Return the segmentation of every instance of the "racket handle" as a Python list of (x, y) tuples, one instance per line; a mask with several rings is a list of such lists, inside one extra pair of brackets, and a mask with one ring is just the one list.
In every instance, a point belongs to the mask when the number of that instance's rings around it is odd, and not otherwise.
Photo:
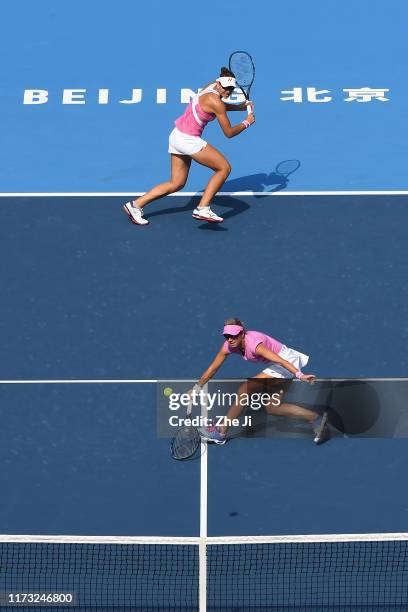
[[(190, 416), (192, 412), (193, 408), (193, 396), (191, 396), (186, 412), (187, 416)], [(196, 383), (193, 388), (192, 391), (193, 395), (195, 393), (197, 394), (201, 392), (201, 387)]]
[(247, 113), (248, 115), (251, 114), (251, 105), (247, 104)]
[(192, 397), (187, 407), (186, 412), (186, 416), (190, 416), (192, 413), (193, 406), (193, 402)]

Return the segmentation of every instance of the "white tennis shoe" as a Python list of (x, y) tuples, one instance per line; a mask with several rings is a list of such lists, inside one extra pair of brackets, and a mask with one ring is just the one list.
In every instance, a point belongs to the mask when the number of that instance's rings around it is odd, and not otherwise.
[(326, 410), (323, 415), (316, 418), (314, 425), (314, 432), (315, 436), (314, 439), (314, 443), (318, 445), (322, 444), (327, 441), (331, 438), (331, 434), (328, 423), (328, 413)]
[(143, 212), (141, 208), (133, 206), (132, 202), (128, 202), (123, 205), (123, 209), (129, 218), (134, 224), (141, 225), (145, 225), (150, 224), (148, 220), (144, 219)]
[(222, 223), (224, 219), (216, 214), (211, 210), (210, 206), (200, 208), (200, 207), (195, 208), (193, 212), (192, 217), (198, 220), (217, 223)]
[(225, 434), (221, 434), (216, 426), (209, 426), (204, 428), (199, 428), (198, 431), (202, 439), (216, 444), (221, 445), (225, 444), (227, 440)]

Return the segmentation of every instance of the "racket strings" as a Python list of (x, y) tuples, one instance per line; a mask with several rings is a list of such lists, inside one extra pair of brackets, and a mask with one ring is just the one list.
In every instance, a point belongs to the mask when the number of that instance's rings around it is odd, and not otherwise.
[(180, 429), (172, 441), (171, 448), (171, 454), (176, 459), (186, 459), (192, 456), (197, 450), (200, 443), (200, 436), (196, 428), (191, 426), (185, 426)]
[(254, 78), (254, 68), (253, 63), (249, 55), (245, 53), (236, 52), (232, 55), (230, 59), (230, 67), (231, 71), (235, 74), (236, 79), (240, 86), (248, 87), (252, 82)]

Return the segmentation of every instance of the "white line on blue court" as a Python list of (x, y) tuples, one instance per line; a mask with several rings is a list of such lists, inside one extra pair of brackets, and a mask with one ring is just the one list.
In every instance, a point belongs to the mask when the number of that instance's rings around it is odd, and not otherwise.
[[(241, 191), (233, 192), (221, 192), (215, 193), (216, 197), (229, 196), (254, 196), (258, 197), (262, 196), (267, 197), (296, 196), (340, 196), (363, 195), (408, 195), (408, 191), (290, 191), (268, 192)], [(8, 192), (10, 193), (2, 192), (0, 197), (121, 197), (142, 196), (146, 192)], [(204, 192), (177, 192), (164, 197), (186, 197), (201, 196)]]
[[(195, 382), (197, 379), (183, 379), (168, 378), (164, 379), (72, 379), (34, 379), (18, 380), (14, 379), (6, 380), (0, 380), (0, 384), (131, 384), (135, 383), (140, 384), (153, 384), (169, 382)], [(317, 378), (314, 382), (322, 382), (329, 381), (333, 382), (340, 381), (389, 382), (401, 382), (408, 381), (408, 377), (374, 377), (370, 378), (364, 377), (334, 378)], [(210, 382), (217, 383), (223, 383), (244, 381), (249, 379), (214, 379)], [(292, 382), (299, 383), (294, 378)]]

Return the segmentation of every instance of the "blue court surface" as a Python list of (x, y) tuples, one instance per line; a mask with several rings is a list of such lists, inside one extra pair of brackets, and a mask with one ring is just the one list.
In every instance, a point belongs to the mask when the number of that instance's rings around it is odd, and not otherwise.
[[(2, 144), (0, 155), (2, 192), (117, 192), (144, 191), (167, 175), (167, 138), (189, 95), (214, 78), (233, 50), (245, 47), (256, 60), (256, 80), (251, 93), (256, 105), (256, 126), (228, 142), (215, 124), (209, 126), (205, 136), (229, 158), (233, 169), (231, 179), (262, 173), (269, 174), (282, 159), (299, 159), (303, 165), (291, 183), (292, 190), (406, 190), (407, 106), (408, 85), (405, 76), (407, 6), (402, 0), (394, 0), (389, 11), (380, 0), (346, 0), (329, 7), (324, 0), (289, 0), (279, 7), (255, 0), (250, 7), (242, 0), (228, 1), (208, 15), (184, 0), (170, 4), (151, 2), (139, 7), (130, 0), (121, 0), (117, 5), (107, 0), (67, 1), (38, 0), (35, 4), (23, 0), (6, 5), (0, 27), (2, 89), (0, 100), (2, 123)], [(191, 192), (199, 190), (209, 173), (195, 167), (189, 182)]]
[[(26, 534), (114, 536), (199, 536), (200, 487), (200, 459), (177, 463), (170, 458), (168, 435), (155, 421), (168, 418), (157, 410), (157, 395), (166, 383), (142, 383), (60, 382), (0, 384), (2, 429), (1, 434), (1, 485), (4, 495), (0, 514), (3, 533)], [(262, 425), (255, 414), (252, 428), (232, 437), (227, 447), (208, 447), (208, 536), (219, 536), (381, 532), (390, 531), (389, 500), (393, 499), (391, 532), (403, 532), (406, 518), (406, 504), (400, 493), (406, 462), (406, 439), (408, 435), (407, 382), (372, 382), (360, 383), (360, 390), (352, 390), (356, 383), (337, 383), (336, 402), (331, 404), (338, 414), (352, 419), (341, 431), (334, 428), (332, 441), (319, 449), (312, 444), (310, 431), (306, 425), (292, 424), (282, 417), (268, 417)], [(321, 383), (317, 390), (296, 388), (292, 393), (292, 400), (308, 406), (316, 400), (323, 406), (322, 389), (330, 383)]]
[[(408, 196), (259, 196), (216, 197), (216, 209), (226, 216), (221, 227), (197, 222), (190, 217), (197, 198), (171, 197), (152, 204), (148, 214), (151, 224), (145, 228), (132, 225), (122, 211), (123, 197), (67, 197), (1, 198), (2, 234), (1, 249), (4, 284), (0, 323), (3, 341), (3, 379), (37, 378), (114, 379), (198, 378), (222, 345), (222, 323), (226, 317), (239, 316), (249, 328), (263, 330), (287, 344), (311, 355), (309, 370), (321, 377), (405, 377), (407, 370), (407, 283), (407, 248)], [(220, 374), (234, 377), (255, 375), (260, 367), (231, 357)]]
[[(350, 562), (324, 578), (308, 566), (301, 553), (302, 582), (292, 599), (259, 583), (258, 563), (267, 568), (268, 543), (255, 537), (344, 537), (398, 534), (404, 547), (408, 538), (408, 501), (404, 483), (408, 454), (407, 372), (408, 316), (408, 211), (407, 154), (406, 3), (396, 0), (387, 8), (378, 0), (338, 3), (289, 1), (282, 6), (238, 0), (207, 9), (185, 2), (137, 4), (133, 2), (24, 0), (5, 6), (0, 26), (2, 145), (0, 149), (0, 416), (0, 485), (0, 609), (7, 609), (4, 590), (62, 588), (60, 583), (18, 581), (32, 571), (24, 555), (11, 548), (11, 562), (1, 560), (9, 539), (50, 537), (97, 538), (162, 538), (165, 547), (152, 564), (142, 561), (142, 579), (116, 572), (116, 564), (134, 566), (119, 553), (98, 579), (98, 598), (107, 579), (118, 586), (124, 600), (84, 598), (77, 609), (205, 610), (203, 542), (208, 546), (208, 610), (249, 610), (247, 571), (255, 571), (253, 609), (324, 610), (407, 609), (406, 566), (383, 545), (374, 565), (359, 562), (369, 576), (382, 574), (385, 586), (374, 587), (358, 574), (356, 591), (342, 598), (335, 588), (346, 577)], [(332, 439), (325, 445), (314, 446), (310, 427), (278, 417), (259, 417), (262, 427), (218, 447), (203, 444), (195, 459), (177, 462), (170, 457), (169, 438), (159, 434), (164, 381), (197, 381), (221, 348), (223, 321), (238, 316), (249, 329), (262, 331), (311, 356), (307, 370), (337, 390), (330, 398)], [(194, 93), (218, 75), (234, 49), (248, 49), (256, 63), (256, 77), (251, 96), (255, 103), (256, 125), (228, 141), (215, 120), (204, 137), (227, 157), (233, 170), (211, 206), (226, 219), (220, 225), (197, 222), (191, 215), (212, 172), (193, 163), (186, 188), (145, 208), (149, 227), (133, 226), (122, 211), (123, 203), (169, 177), (168, 134)], [(231, 569), (230, 589), (212, 551), (240, 545), (246, 535), (265, 557)], [(216, 379), (253, 377), (262, 368), (231, 355)], [(329, 401), (302, 383), (294, 383), (294, 402), (324, 411)], [(173, 546), (196, 568), (182, 579), (172, 573), (178, 562)], [(169, 580), (162, 588), (151, 582), (153, 564), (167, 568)], [(284, 160), (297, 160), (299, 168), (285, 179), (276, 169)], [(234, 126), (246, 116), (241, 113), (229, 114)], [(359, 411), (370, 421), (359, 427)]]

